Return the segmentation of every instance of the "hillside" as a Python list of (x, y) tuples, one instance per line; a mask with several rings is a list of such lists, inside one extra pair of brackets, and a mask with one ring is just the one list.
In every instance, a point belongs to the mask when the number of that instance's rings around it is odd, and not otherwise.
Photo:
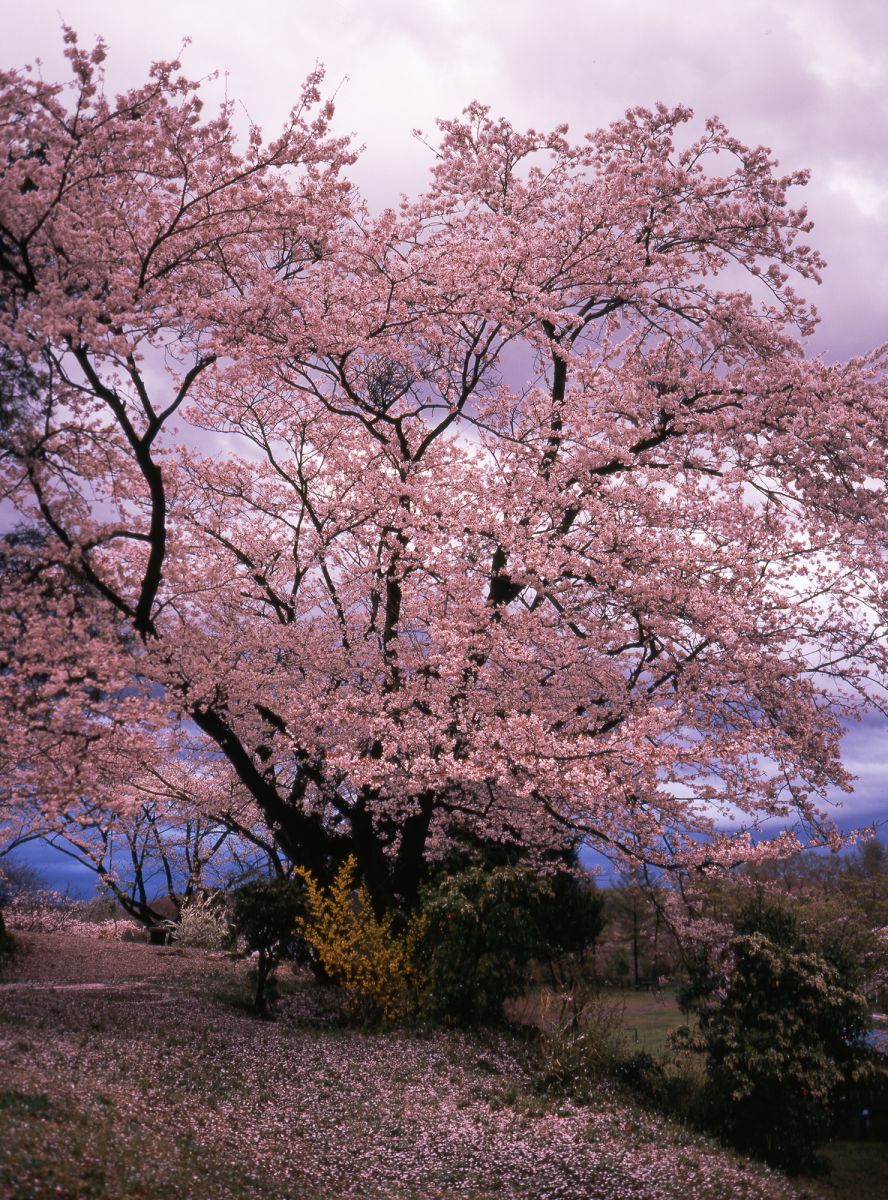
[(341, 1025), (326, 993), (307, 980), (293, 980), (276, 1022), (259, 1022), (235, 1005), (245, 986), (246, 963), (203, 952), (100, 941), (71, 935), (20, 933), (24, 951), (0, 984), (0, 1195), (11, 1200), (57, 1196), (95, 1200), (409, 1200), (439, 1200), (444, 1197), (623, 1198), (634, 1200), (743, 1197), (773, 1200), (814, 1194), (637, 1109), (605, 1084), (589, 1106), (578, 1107), (539, 1096), (531, 1080), (532, 1048), (517, 1038), (498, 1034), (363, 1032)]

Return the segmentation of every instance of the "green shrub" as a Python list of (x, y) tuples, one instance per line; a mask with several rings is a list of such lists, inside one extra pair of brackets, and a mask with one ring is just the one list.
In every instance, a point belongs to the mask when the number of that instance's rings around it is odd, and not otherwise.
[(571, 875), (544, 876), (525, 865), (479, 865), (441, 876), (422, 896), (422, 910), (427, 922), (423, 954), (429, 981), (427, 1008), (430, 1019), (447, 1023), (493, 1023), (501, 1020), (504, 1001), (520, 995), (527, 987), (530, 960), (551, 961), (589, 945), (601, 930), (601, 907), (593, 890), (585, 889)]
[(15, 950), (15, 942), (12, 936), (6, 928), (2, 910), (0, 910), (0, 969), (13, 958)]
[(533, 906), (537, 944), (534, 956), (546, 966), (553, 986), (560, 991), (582, 994), (589, 972), (586, 960), (588, 951), (595, 945), (604, 927), (604, 898), (595, 887), (591, 878), (584, 879), (569, 871), (562, 871), (549, 878), (549, 888)]
[(242, 939), (248, 952), (257, 954), (257, 963), (251, 974), (254, 989), (253, 1006), (257, 1012), (267, 1014), (277, 998), (276, 977), (275, 973), (281, 959), (291, 952), (295, 939), (295, 924), (305, 911), (305, 887), (299, 879), (275, 878), (253, 881), (242, 886), (235, 895), (234, 910), (234, 923), (237, 935)]
[(835, 963), (822, 948), (807, 944), (791, 915), (776, 906), (759, 900), (739, 913), (733, 935), (719, 961), (702, 959), (692, 966), (684, 1003), (697, 1017), (706, 1058), (705, 1102), (712, 1127), (737, 1148), (793, 1170), (813, 1165), (815, 1145), (828, 1133), (838, 1096), (868, 1075), (868, 1056), (862, 1041), (868, 1026), (867, 1006), (846, 963)]

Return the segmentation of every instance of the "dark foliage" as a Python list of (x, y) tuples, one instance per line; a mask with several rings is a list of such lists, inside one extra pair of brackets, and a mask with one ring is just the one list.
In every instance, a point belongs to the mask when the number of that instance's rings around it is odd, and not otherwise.
[(277, 996), (275, 972), (281, 960), (294, 952), (296, 945), (294, 928), (297, 917), (304, 915), (304, 887), (299, 880), (278, 877), (271, 879), (253, 881), (242, 886), (235, 895), (234, 922), (238, 934), (244, 941), (249, 952), (258, 954), (257, 962), (251, 976), (255, 986), (253, 1005), (257, 1012), (267, 1014), (273, 1007)]
[(423, 910), (428, 922), (425, 938), (425, 958), (430, 982), (427, 1012), (432, 1020), (456, 1024), (494, 1023), (502, 1019), (504, 1001), (526, 989), (531, 960), (551, 961), (587, 949), (602, 930), (601, 902), (595, 891), (566, 872), (552, 877), (542, 876), (527, 865), (488, 865), (469, 866), (455, 873), (444, 874), (423, 896)]
[(868, 1025), (867, 1006), (848, 958), (831, 954), (831, 946), (811, 944), (800, 932), (792, 915), (776, 904), (759, 898), (738, 913), (731, 939), (719, 961), (704, 957), (691, 967), (689, 983), (682, 998), (685, 1007), (696, 1014), (706, 1056), (705, 1107), (711, 1127), (735, 1147), (788, 1169), (816, 1166), (815, 1147), (829, 1134), (838, 1098), (858, 1088), (872, 1071), (864, 1040)]
[(7, 931), (4, 920), (2, 909), (0, 909), (0, 968), (13, 956), (15, 949), (15, 943), (11, 934)]

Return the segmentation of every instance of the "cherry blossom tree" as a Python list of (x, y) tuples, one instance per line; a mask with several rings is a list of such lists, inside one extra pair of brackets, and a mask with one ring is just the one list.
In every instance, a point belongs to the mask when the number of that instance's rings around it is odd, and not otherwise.
[(502, 842), (542, 863), (586, 843), (622, 861), (667, 869), (723, 864), (789, 848), (796, 835), (756, 848), (751, 835), (764, 816), (797, 820), (801, 841), (835, 836), (819, 805), (828, 789), (849, 786), (840, 756), (841, 721), (885, 704), (885, 350), (835, 366), (804, 353), (817, 315), (792, 284), (820, 280), (806, 212), (789, 201), (805, 172), (780, 175), (767, 149), (743, 146), (714, 118), (692, 134), (688, 109), (638, 110), (574, 143), (565, 128), (521, 133), (477, 103), (441, 126), (427, 192), (373, 215), (345, 178), (353, 151), (332, 134), (319, 71), (306, 82), (281, 135), (268, 143), (254, 127), (240, 146), (228, 102), (211, 118), (177, 62), (156, 64), (146, 85), (111, 99), (104, 91), (102, 42), (88, 52), (66, 31), (72, 83), (53, 86), (24, 71), (3, 74), (0, 114), (7, 149), (0, 182), (3, 496), (17, 526), (2, 574), (0, 698), (12, 729), (4, 748), (12, 807), (24, 798), (50, 811), (137, 766), (170, 731), (187, 731), (190, 761), (228, 774), (290, 860), (323, 875), (352, 852), (377, 904), (412, 903), (429, 864), (456, 843)]
[(218, 770), (208, 779), (198, 776), (190, 759), (173, 756), (162, 763), (157, 752), (150, 758), (147, 754), (128, 778), (119, 778), (114, 788), (101, 789), (109, 798), (102, 804), (90, 798), (96, 787), (56, 809), (40, 835), (44, 841), (95, 873), (97, 887), (118, 902), (125, 912), (149, 926), (160, 924), (188, 904), (221, 887), (230, 887), (245, 879), (286, 876), (286, 865), (247, 797), (246, 803), (235, 778)]

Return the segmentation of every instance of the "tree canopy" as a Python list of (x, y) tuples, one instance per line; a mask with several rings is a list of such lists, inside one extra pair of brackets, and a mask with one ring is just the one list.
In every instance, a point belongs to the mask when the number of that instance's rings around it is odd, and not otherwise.
[(20, 70), (0, 76), (0, 117), (6, 150), (0, 173), (0, 473), (16, 531), (4, 541), (0, 603), (0, 702), (8, 719), (0, 809), (62, 813), (78, 802), (137, 805), (137, 779), (161, 757), (188, 771), (195, 796), (212, 810), (236, 792), (238, 820), (264, 823), (290, 860), (323, 875), (353, 853), (377, 904), (413, 903), (429, 863), (466, 838), (505, 843), (542, 862), (589, 844), (625, 861), (675, 867), (737, 861), (757, 852), (749, 835), (763, 816), (797, 817), (805, 837), (830, 838), (820, 798), (849, 781), (840, 759), (841, 721), (885, 700), (885, 350), (832, 366), (804, 352), (816, 315), (793, 281), (817, 282), (823, 261), (808, 244), (809, 218), (789, 197), (806, 173), (781, 174), (766, 148), (744, 146), (715, 118), (693, 130), (689, 109), (638, 109), (575, 142), (566, 129), (520, 132), (476, 103), (440, 126), (427, 192), (372, 214), (347, 179), (354, 150), (333, 132), (320, 71), (307, 80), (279, 137), (237, 139), (231, 102), (209, 117), (177, 61), (155, 65), (146, 84), (113, 98), (104, 92), (102, 43), (87, 51), (66, 31), (72, 81), (58, 86)]

